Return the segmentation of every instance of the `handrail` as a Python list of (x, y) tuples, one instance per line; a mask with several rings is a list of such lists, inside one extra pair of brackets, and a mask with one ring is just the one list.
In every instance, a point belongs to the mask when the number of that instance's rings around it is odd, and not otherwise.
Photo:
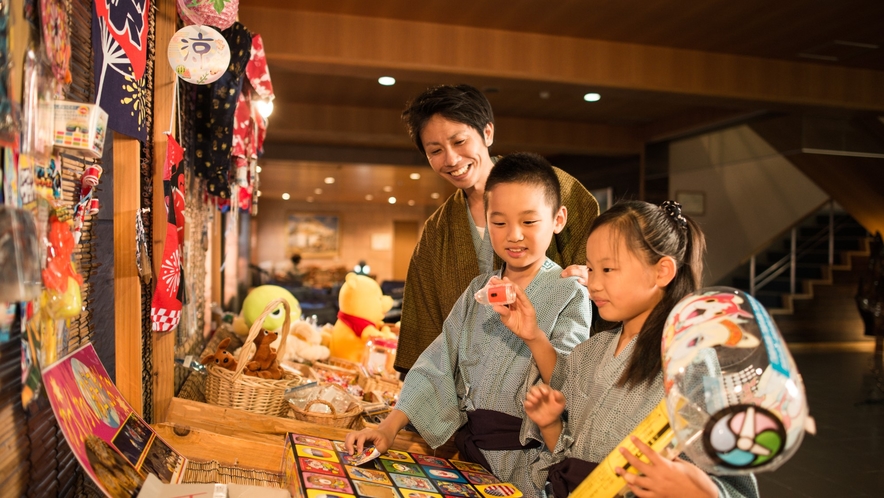
[(834, 233), (846, 224), (846, 220), (841, 222), (836, 225), (834, 221), (834, 202), (831, 198), (827, 203), (829, 211), (829, 222), (827, 226), (812, 236), (798, 247), (796, 247), (798, 227), (811, 217), (819, 214), (819, 210), (810, 215), (803, 218), (790, 227), (790, 250), (788, 254), (771, 265), (761, 273), (756, 276), (756, 269), (757, 265), (756, 256), (767, 249), (758, 251), (750, 257), (750, 294), (754, 296), (756, 292), (780, 276), (789, 268), (790, 274), (790, 294), (794, 295), (796, 291), (796, 275), (797, 261), (819, 245), (822, 241), (827, 240), (828, 244), (828, 262), (831, 266), (834, 262)]

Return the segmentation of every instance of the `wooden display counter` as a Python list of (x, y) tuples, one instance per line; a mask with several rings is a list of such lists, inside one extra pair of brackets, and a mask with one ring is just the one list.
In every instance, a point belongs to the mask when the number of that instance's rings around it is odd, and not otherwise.
[[(174, 397), (169, 405), (165, 421), (154, 426), (160, 436), (166, 440), (171, 446), (189, 459), (203, 461), (214, 460), (223, 464), (276, 472), (280, 472), (283, 455), (285, 433), (292, 432), (336, 440), (343, 440), (352, 429), (341, 429), (285, 418), (261, 415)], [(416, 433), (401, 431), (390, 449), (435, 455), (445, 458), (457, 458), (457, 451), (452, 441), (434, 450)]]

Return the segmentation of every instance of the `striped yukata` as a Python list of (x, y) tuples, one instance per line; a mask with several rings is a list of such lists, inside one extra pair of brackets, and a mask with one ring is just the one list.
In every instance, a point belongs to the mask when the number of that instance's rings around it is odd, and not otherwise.
[[(563, 417), (563, 430), (555, 447), (551, 451), (544, 447), (533, 467), (532, 476), (535, 486), (541, 487), (545, 485), (550, 467), (570, 457), (596, 463), (600, 462), (657, 406), (664, 395), (661, 370), (651, 381), (631, 387), (617, 385), (633, 353), (637, 336), (618, 354), (614, 356), (620, 336), (620, 329), (595, 334), (587, 341), (577, 346), (570, 355), (559, 357), (550, 383), (551, 387), (562, 391), (566, 399), (566, 412)], [(710, 476), (718, 488), (720, 498), (758, 497), (758, 490), (754, 476)], [(544, 441), (539, 428), (526, 416), (523, 420), (521, 439), (523, 444), (530, 440)], [(526, 382), (526, 386), (541, 378), (535, 365)]]
[[(438, 447), (450, 439), (467, 421), (467, 412), (477, 410), (494, 410), (520, 419), (524, 417), (523, 403), (527, 388), (525, 380), (533, 362), (529, 347), (502, 324), (498, 314), (491, 307), (477, 303), (473, 294), (485, 285), (492, 275), (500, 276), (500, 271), (476, 277), (459, 299), (444, 324), (443, 331), (420, 356), (406, 377), (397, 407), (407, 415), (411, 423), (431, 447)], [(573, 278), (561, 278), (561, 267), (547, 259), (525, 292), (535, 307), (539, 327), (548, 334), (550, 340), (562, 358), (589, 335), (590, 311), (586, 289)], [(528, 497), (541, 494), (529, 477), (530, 465), (537, 457), (539, 448), (522, 450), (482, 451), (494, 474), (503, 481), (515, 483)]]

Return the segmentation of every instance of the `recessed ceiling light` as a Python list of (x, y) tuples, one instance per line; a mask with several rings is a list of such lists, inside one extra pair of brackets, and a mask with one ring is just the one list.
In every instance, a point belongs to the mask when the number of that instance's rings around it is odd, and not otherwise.
[(409, 206), (413, 206), (417, 203), (413, 200), (409, 200), (408, 203)]
[(306, 200), (309, 204), (310, 203), (314, 202), (314, 197), (310, 196), (306, 198)]
[(262, 169), (261, 166), (256, 166), (256, 171), (257, 173), (261, 173)]
[(283, 193), (281, 197), (282, 197), (283, 200), (289, 200), (290, 198), (290, 194), (288, 193)]
[(412, 173), (408, 176), (413, 180), (419, 180), (421, 177), (420, 173)]
[(601, 97), (600, 94), (596, 93), (588, 93), (583, 96), (585, 101), (590, 102), (594, 102), (599, 101)]
[(430, 194), (430, 197), (433, 199), (438, 199), (440, 196), (440, 194), (436, 192), (434, 192)]
[(335, 182), (335, 178), (333, 177), (327, 177), (324, 179), (324, 183), (327, 184), (334, 184)]
[(395, 78), (388, 76), (383, 76), (379, 78), (378, 79), (378, 83), (384, 86), (391, 86), (395, 84), (396, 82)]
[(384, 192), (392, 192), (393, 188), (392, 186), (384, 186), (383, 189)]
[(549, 99), (550, 95), (550, 92), (548, 91), (542, 91), (539, 93), (539, 97), (542, 99)]
[(256, 193), (256, 194), (259, 198), (262, 194), (262, 193), (259, 189)]
[(368, 193), (365, 197), (365, 200), (369, 201), (373, 200), (373, 195), (369, 194)]
[(388, 203), (393, 204), (395, 204), (397, 201), (396, 197), (392, 197), (392, 196), (388, 198)]
[(322, 194), (323, 192), (324, 191), (320, 188), (316, 188), (314, 191), (315, 194), (318, 195)]

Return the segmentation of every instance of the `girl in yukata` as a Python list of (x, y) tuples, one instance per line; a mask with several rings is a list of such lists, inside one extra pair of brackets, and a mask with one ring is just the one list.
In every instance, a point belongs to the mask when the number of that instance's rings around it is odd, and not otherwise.
[[(615, 329), (596, 334), (576, 347), (568, 357), (558, 357), (550, 383), (533, 385), (526, 396), (524, 404), (527, 416), (521, 432), (522, 441), (538, 440), (546, 446), (532, 468), (532, 477), (538, 487), (544, 486), (553, 496), (564, 497), (571, 493), (589, 474), (657, 405), (663, 397), (661, 339), (665, 321), (676, 303), (701, 285), (705, 239), (698, 225), (682, 214), (679, 203), (667, 201), (660, 206), (638, 201), (621, 202), (605, 212), (593, 223), (587, 243), (588, 291), (603, 320), (620, 323)], [(615, 469), (637, 497), (755, 497), (758, 493), (754, 476), (715, 477), (707, 474), (681, 456), (672, 460), (662, 457), (640, 441), (633, 439), (637, 447), (650, 458), (647, 464), (620, 448), (626, 459), (641, 475)]]

